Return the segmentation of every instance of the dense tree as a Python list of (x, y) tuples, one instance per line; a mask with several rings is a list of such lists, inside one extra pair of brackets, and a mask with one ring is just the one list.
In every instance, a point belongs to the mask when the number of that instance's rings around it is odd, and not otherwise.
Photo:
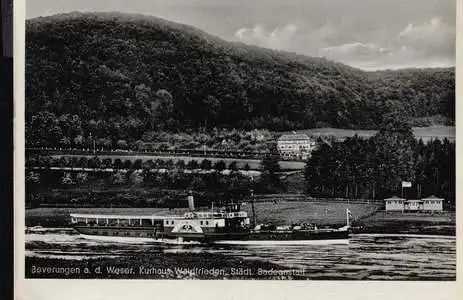
[(187, 165), (186, 167), (191, 170), (198, 169), (199, 167), (199, 165), (197, 161), (195, 160), (190, 160)]
[(90, 159), (89, 159), (88, 163), (88, 167), (91, 168), (100, 168), (101, 164), (100, 158), (97, 156), (95, 156)]
[(142, 173), (138, 171), (133, 171), (135, 172), (131, 172), (129, 176), (131, 184), (135, 186), (141, 186), (143, 182), (143, 177)]
[(228, 169), (234, 171), (238, 170), (237, 163), (238, 162), (234, 161), (233, 162), (229, 164)]
[(113, 164), (115, 169), (122, 169), (124, 167), (122, 162), (121, 159), (117, 158), (114, 160), (114, 164)]
[(124, 163), (124, 169), (131, 169), (132, 167), (132, 162), (130, 160), (126, 160)]
[(213, 166), (213, 170), (214, 168), (215, 170), (220, 172), (226, 169), (227, 168), (226, 163), (222, 160), (217, 161)]
[(184, 160), (178, 160), (175, 165), (177, 167), (175, 168), (181, 169), (185, 169), (186, 165)]
[(202, 160), (202, 161), (200, 165), (200, 168), (204, 170), (210, 170), (212, 167), (212, 162), (210, 160), (206, 159)]
[(126, 174), (120, 171), (118, 171), (113, 174), (112, 173), (111, 180), (112, 178), (112, 183), (116, 185), (121, 185), (125, 183), (126, 181)]
[(313, 152), (305, 167), (305, 175), (307, 191), (310, 195), (323, 197), (366, 198), (378, 198), (401, 194), (401, 181), (412, 181), (412, 187), (404, 190), (404, 197), (423, 197), (433, 195), (444, 197), (449, 202), (445, 205), (453, 206), (454, 202), (455, 164), (455, 145), (447, 140), (434, 140), (424, 145), (422, 140), (416, 141), (413, 136), (410, 128), (403, 124), (390, 124), (369, 139), (362, 139), (358, 137), (348, 138), (341, 142), (325, 142), (320, 139), (318, 148)]
[(142, 169), (142, 160), (140, 159), (138, 159), (134, 161), (131, 167), (132, 169), (137, 170)]
[(113, 163), (111, 158), (107, 158), (103, 159), (101, 163), (100, 168), (104, 169), (107, 168), (111, 168), (113, 167)]
[(261, 162), (261, 172), (262, 172), (260, 177), (259, 186), (262, 191), (271, 192), (275, 192), (280, 191), (285, 189), (279, 177), (280, 176), (279, 172), (281, 172), (281, 168), (279, 164), (279, 158), (278, 151), (276, 147), (276, 143), (270, 143), (269, 146), (269, 151)]

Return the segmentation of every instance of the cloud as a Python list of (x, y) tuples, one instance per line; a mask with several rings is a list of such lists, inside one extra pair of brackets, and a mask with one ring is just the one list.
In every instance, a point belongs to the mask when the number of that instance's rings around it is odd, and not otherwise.
[(421, 25), (417, 25), (410, 23), (398, 34), (398, 39), (407, 40), (414, 40), (427, 41), (438, 36), (442, 33), (444, 25), (438, 18), (434, 18), (431, 20)]
[(332, 57), (340, 56), (341, 58), (345, 55), (363, 56), (380, 55), (390, 55), (390, 49), (382, 47), (378, 45), (370, 43), (362, 43), (358, 42), (356, 43), (350, 43), (339, 45), (341, 46), (327, 47), (323, 48), (323, 53)]
[(297, 26), (293, 24), (289, 24), (283, 27), (279, 27), (275, 28), (271, 31), (267, 30), (264, 25), (260, 24), (256, 24), (253, 28), (241, 28), (235, 32), (235, 37), (241, 41), (246, 43), (253, 44), (265, 47), (283, 50), (286, 49), (290, 42), (296, 35), (298, 30)]
[(263, 47), (309, 55), (318, 57), (320, 48), (329, 44), (328, 40), (334, 37), (339, 32), (334, 25), (330, 23), (326, 23), (322, 26), (318, 27), (313, 27), (309, 26), (301, 27), (295, 24), (290, 23), (283, 26), (267, 28), (264, 24), (257, 24), (252, 27), (246, 27), (238, 29), (234, 35), (235, 39), (245, 43), (252, 44)]
[(408, 24), (397, 36), (395, 43), (400, 46), (405, 46), (425, 55), (441, 55), (445, 54), (448, 56), (454, 56), (456, 31), (456, 28), (452, 25), (443, 22), (438, 18), (434, 18), (429, 21), (419, 25), (412, 24)]
[(363, 43), (358, 42), (354, 43), (348, 43), (337, 46), (323, 48), (320, 52), (323, 57), (364, 69), (373, 69), (377, 68), (380, 63), (391, 58), (389, 57), (394, 54), (392, 49), (371, 43)]
[(235, 39), (246, 43), (274, 49), (295, 52), (307, 55), (325, 57), (329, 59), (364, 69), (373, 69), (407, 67), (417, 67), (450, 66), (455, 64), (455, 28), (451, 25), (442, 21), (438, 18), (434, 17), (425, 22), (419, 23), (406, 23), (401, 27), (397, 26), (394, 32), (387, 28), (376, 28), (370, 32), (366, 31), (364, 35), (352, 34), (346, 26), (333, 22), (326, 23), (321, 26), (300, 26), (291, 23), (283, 26), (269, 28), (262, 24), (257, 24), (252, 27), (244, 27), (237, 30), (234, 35)]
[(327, 58), (365, 69), (408, 67), (415, 67), (450, 66), (455, 64), (455, 28), (450, 25), (443, 22), (438, 18), (433, 18), (421, 24), (416, 24), (410, 23), (396, 33), (392, 39), (381, 39), (374, 42), (358, 42), (346, 43), (329, 47), (325, 47), (320, 51), (321, 55)]

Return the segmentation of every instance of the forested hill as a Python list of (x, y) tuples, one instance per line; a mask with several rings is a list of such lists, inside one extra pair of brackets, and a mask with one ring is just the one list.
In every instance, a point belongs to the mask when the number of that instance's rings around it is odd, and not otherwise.
[[(122, 131), (130, 133), (130, 138), (137, 139), (144, 132), (154, 130), (178, 130), (201, 127), (267, 128), (273, 130), (287, 130), (318, 127), (327, 127), (373, 129), (378, 127), (388, 113), (394, 112), (410, 120), (423, 120), (430, 117), (450, 122), (454, 121), (454, 68), (372, 72), (367, 72), (320, 58), (314, 58), (224, 41), (192, 27), (148, 16), (107, 13), (72, 13), (28, 20), (26, 27), (26, 99), (28, 127), (34, 122), (45, 122), (54, 117), (78, 118), (84, 136), (97, 127), (100, 135), (115, 135)], [(51, 128), (45, 135), (53, 135)]]

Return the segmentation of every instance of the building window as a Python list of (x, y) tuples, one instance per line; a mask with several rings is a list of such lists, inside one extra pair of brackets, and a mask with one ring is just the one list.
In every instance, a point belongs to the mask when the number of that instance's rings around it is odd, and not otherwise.
[(209, 225), (209, 223), (210, 222), (206, 221), (206, 225)]
[(200, 225), (203, 225), (203, 221), (200, 221)]

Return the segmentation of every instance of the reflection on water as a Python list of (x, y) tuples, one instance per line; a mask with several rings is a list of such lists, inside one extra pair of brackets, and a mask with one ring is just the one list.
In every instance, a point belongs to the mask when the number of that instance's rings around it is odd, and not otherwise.
[(421, 280), (456, 280), (456, 237), (438, 236), (394, 235), (353, 235), (348, 245), (339, 245), (327, 244), (292, 246), (263, 245), (253, 246), (225, 245), (202, 245), (151, 243), (123, 243), (93, 240), (88, 240), (81, 237), (71, 229), (63, 228), (47, 228), (26, 231), (26, 257), (33, 257), (83, 261), (96, 258), (114, 258), (137, 255), (191, 253), (207, 253), (212, 261), (215, 255), (231, 256), (245, 260), (258, 260), (272, 263), (288, 268), (304, 269), (305, 276), (309, 279), (359, 279), (382, 280)]

